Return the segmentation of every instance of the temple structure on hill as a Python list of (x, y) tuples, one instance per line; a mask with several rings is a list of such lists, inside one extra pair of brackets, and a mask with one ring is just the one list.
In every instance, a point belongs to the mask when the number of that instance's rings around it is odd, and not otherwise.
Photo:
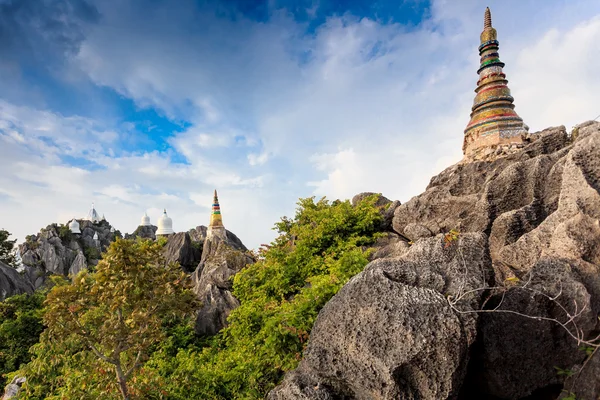
[(101, 219), (99, 215), (95, 209), (95, 206), (93, 202), (91, 208), (89, 211), (86, 217), (84, 220), (90, 221), (94, 223), (97, 223), (101, 221)]
[(157, 224), (158, 228), (156, 232), (157, 237), (158, 236), (167, 236), (175, 233), (173, 229), (173, 224), (172, 220), (167, 214), (166, 209), (164, 209), (163, 215), (158, 219)]
[(219, 202), (217, 192), (215, 189), (212, 207), (212, 211), (209, 225), (207, 233), (207, 238), (218, 237), (224, 240), (226, 239), (226, 231), (223, 225)]
[(145, 212), (141, 219), (140, 227), (141, 226), (150, 226), (151, 224), (150, 218), (147, 214), (146, 212)]
[[(226, 239), (226, 230), (223, 224), (217, 192), (215, 189), (213, 200), (209, 226), (206, 233), (208, 238), (213, 237), (218, 237), (224, 240)], [(93, 204), (85, 218), (80, 219), (74, 218), (68, 222), (68, 226), (73, 234), (82, 234), (80, 221), (89, 221), (96, 224), (106, 221), (104, 215), (100, 217)], [(157, 225), (155, 232), (151, 230), (152, 236), (168, 236), (174, 234), (172, 219), (168, 216), (165, 208), (162, 216), (157, 221)], [(141, 218), (139, 227), (152, 227), (150, 218), (146, 212)], [(111, 227), (110, 233), (115, 233), (114, 227)]]
[(471, 119), (464, 132), (463, 152), (466, 157), (475, 158), (480, 154), (502, 146), (519, 145), (523, 142), (523, 137), (528, 133), (528, 128), (515, 111), (513, 103), (514, 99), (511, 95), (506, 76), (503, 72), (504, 63), (500, 61), (498, 52), (499, 46), (496, 29), (493, 28), (490, 9), (486, 7), (484, 19), (484, 28), (481, 34), (479, 50), (480, 57), (479, 79), (475, 90), (476, 94), (472, 108)]

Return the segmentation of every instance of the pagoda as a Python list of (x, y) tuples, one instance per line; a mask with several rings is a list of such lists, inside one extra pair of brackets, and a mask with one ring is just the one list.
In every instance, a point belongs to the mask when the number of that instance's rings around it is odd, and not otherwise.
[(504, 63), (500, 61), (498, 52), (499, 46), (496, 29), (492, 26), (491, 12), (488, 6), (485, 11), (483, 32), (481, 33), (479, 51), (480, 57), (479, 79), (475, 90), (476, 94), (471, 114), (471, 119), (464, 132), (463, 152), (466, 157), (476, 158), (490, 148), (507, 147), (513, 144), (520, 145), (523, 141), (523, 136), (527, 134), (528, 128), (514, 110), (513, 98), (507, 85), (506, 76), (503, 72)]
[(223, 224), (217, 192), (215, 189), (213, 199), (212, 210), (209, 227), (208, 226), (207, 238), (218, 237), (223, 240), (227, 239), (226, 238), (226, 231)]

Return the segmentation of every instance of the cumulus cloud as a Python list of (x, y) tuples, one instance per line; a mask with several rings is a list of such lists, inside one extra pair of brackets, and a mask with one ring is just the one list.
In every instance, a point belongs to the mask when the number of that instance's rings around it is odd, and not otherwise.
[[(282, 215), (292, 215), (296, 198), (314, 195), (345, 199), (361, 191), (375, 191), (404, 202), (424, 189), (430, 177), (460, 159), (463, 129), (468, 121), (478, 62), (477, 49), (483, 11), (479, 1), (433, 1), (426, 16), (417, 26), (365, 18), (349, 13), (331, 16), (312, 31), (286, 10), (274, 8), (266, 21), (256, 21), (244, 15), (223, 13), (194, 2), (161, 3), (140, 13), (140, 2), (106, 1), (97, 4), (98, 19), (86, 25), (76, 52), (66, 58), (69, 70), (75, 70), (98, 87), (107, 88), (134, 102), (138, 109), (152, 109), (178, 123), (185, 122), (185, 128), (169, 137), (161, 149), (122, 148), (123, 137), (136, 127), (97, 118), (61, 114), (46, 108), (27, 107), (0, 100), (0, 155), (3, 165), (0, 202), (6, 213), (0, 222), (22, 238), (47, 223), (85, 214), (91, 200), (121, 231), (133, 231), (145, 209), (154, 221), (166, 207), (179, 232), (208, 222), (213, 189), (218, 188), (226, 226), (253, 248), (272, 239), (271, 225)], [(593, 67), (599, 64), (600, 4), (581, 0), (574, 2), (547, 2), (543, 10), (526, 2), (491, 2), (501, 44), (500, 51), (519, 113), (534, 131), (556, 124), (574, 124), (593, 117), (600, 81)]]

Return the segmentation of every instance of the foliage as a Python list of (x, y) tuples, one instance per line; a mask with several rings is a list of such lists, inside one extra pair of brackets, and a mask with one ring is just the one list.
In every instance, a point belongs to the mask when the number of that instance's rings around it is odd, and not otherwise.
[(101, 257), (101, 253), (100, 252), (97, 248), (84, 246), (84, 255), (88, 264), (90, 264), (91, 260), (97, 260)]
[(71, 231), (68, 225), (60, 224), (62, 225), (57, 226), (57, 230), (59, 238), (61, 239), (63, 243), (67, 243), (71, 241), (73, 236)]
[(26, 238), (27, 249), (34, 250), (38, 248), (40, 244), (39, 243), (37, 240), (37, 237), (34, 235), (27, 235)]
[(207, 340), (207, 346), (201, 351), (191, 348), (181, 350), (171, 358), (162, 351), (157, 351), (146, 365), (145, 372), (153, 371), (165, 378), (169, 399), (260, 399), (282, 379), (284, 373), (296, 367), (301, 357), (317, 314), (329, 299), (354, 275), (362, 270), (368, 261), (369, 250), (365, 248), (375, 241), (382, 217), (374, 205), (378, 196), (373, 196), (354, 207), (347, 201), (330, 203), (324, 199), (315, 202), (313, 198), (301, 199), (294, 219), (283, 218), (276, 226), (280, 236), (262, 253), (261, 260), (238, 273), (234, 280), (234, 294), (241, 302), (241, 306), (230, 313), (228, 327), (215, 337)]
[(161, 247), (149, 241), (134, 241), (118, 239), (111, 245), (93, 273), (83, 269), (70, 283), (64, 280), (55, 280), (56, 286), (49, 292), (46, 302), (44, 321), (48, 328), (42, 335), (40, 343), (33, 347), (34, 359), (17, 373), (26, 375), (28, 380), (24, 387), (23, 399), (47, 398), (51, 399), (74, 398), (82, 399), (143, 398), (161, 398), (162, 394), (156, 388), (165, 384), (151, 372), (140, 374), (140, 368), (156, 345), (165, 339), (170, 321), (181, 319), (192, 312), (196, 304), (188, 277), (174, 263), (165, 267), (160, 255)]
[(45, 292), (37, 292), (33, 294), (25, 294), (12, 296), (0, 303), (0, 388), (4, 387), (6, 383), (4, 378), (4, 374), (14, 371), (19, 368), (21, 364), (27, 363), (32, 356), (27, 352), (30, 347), (39, 341), (39, 336), (43, 330), (42, 315), (42, 305), (45, 298)]
[(15, 247), (16, 239), (11, 240), (7, 239), (12, 235), (9, 232), (3, 229), (0, 229), (0, 261), (14, 268), (18, 267), (18, 260)]
[(161, 247), (163, 247), (167, 245), (168, 241), (168, 237), (164, 236), (158, 236), (156, 239), (156, 243)]

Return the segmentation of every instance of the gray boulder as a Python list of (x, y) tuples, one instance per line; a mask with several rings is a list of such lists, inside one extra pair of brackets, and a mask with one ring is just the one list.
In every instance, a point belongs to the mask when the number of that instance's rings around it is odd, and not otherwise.
[(156, 240), (155, 232), (157, 231), (158, 227), (153, 225), (148, 225), (144, 226), (140, 225), (136, 229), (132, 234), (125, 234), (125, 239), (134, 239), (138, 238)]
[(322, 310), (313, 328), (308, 347), (298, 369), (287, 376), (282, 385), (269, 394), (269, 399), (296, 399), (299, 393), (304, 393), (307, 399), (327, 398), (378, 399), (447, 399), (457, 395), (466, 373), (470, 346), (475, 341), (477, 313), (467, 313), (476, 309), (480, 301), (481, 292), (474, 292), (456, 305), (464, 314), (459, 313), (450, 306), (447, 296), (457, 296), (485, 285), (484, 276), (490, 275), (485, 234), (470, 234), (464, 236), (450, 249), (443, 245), (442, 235), (421, 241), (415, 245), (402, 257), (376, 260), (370, 263), (363, 272), (352, 278)]
[(202, 243), (198, 242), (192, 242), (189, 232), (180, 232), (168, 237), (167, 243), (163, 249), (163, 255), (167, 263), (176, 262), (187, 272), (193, 272), (197, 266), (201, 258), (202, 247)]
[(24, 377), (16, 377), (6, 386), (2, 400), (7, 400), (16, 398), (19, 393), (20, 390), (22, 385), (26, 382), (26, 378)]
[(28, 293), (32, 293), (34, 289), (32, 284), (22, 275), (15, 269), (0, 261), (0, 301), (2, 301), (8, 297), (19, 294)]

